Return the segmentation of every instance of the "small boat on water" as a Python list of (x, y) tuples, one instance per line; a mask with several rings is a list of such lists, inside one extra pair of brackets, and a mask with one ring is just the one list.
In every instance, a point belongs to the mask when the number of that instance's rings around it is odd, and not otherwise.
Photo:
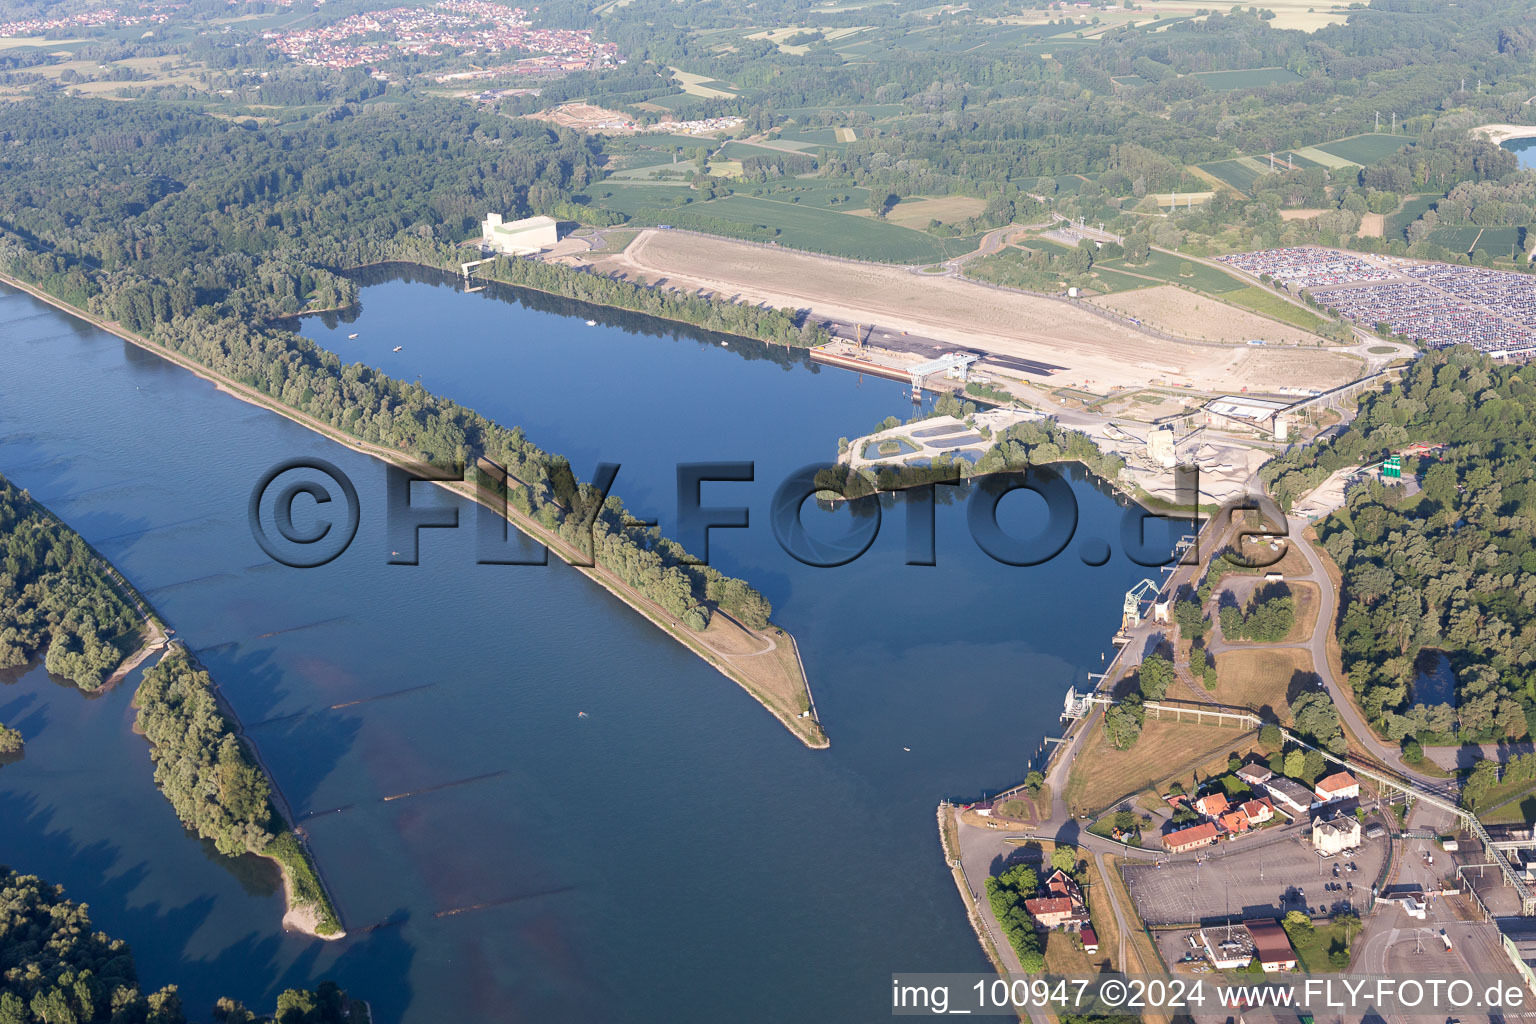
[(589, 717), (585, 711), (578, 711), (578, 718), (585, 718)]
[(585, 321), (587, 326), (591, 327), (597, 325), (597, 321), (591, 319)]
[(357, 333), (353, 333), (348, 335), (348, 340), (354, 340), (359, 337)]
[(399, 352), (403, 350), (403, 346), (395, 346), (393, 349), (394, 352)]
[(720, 343), (721, 347), (729, 347), (729, 343), (726, 341), (722, 340)]

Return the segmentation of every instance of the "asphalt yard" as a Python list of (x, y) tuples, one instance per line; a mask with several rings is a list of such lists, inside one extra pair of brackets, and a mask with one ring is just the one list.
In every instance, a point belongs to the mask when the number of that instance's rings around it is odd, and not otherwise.
[[(1370, 886), (1377, 876), (1386, 853), (1385, 839), (1366, 840), (1360, 849), (1324, 860), (1314, 853), (1305, 831), (1295, 826), (1281, 826), (1230, 843), (1223, 842), (1202, 852), (1198, 862), (1191, 854), (1159, 863), (1126, 862), (1124, 873), (1138, 912), (1149, 925), (1220, 923), (1229, 917), (1275, 916), (1283, 911), (1305, 908), (1313, 916), (1325, 916), (1346, 900), (1360, 910), (1369, 904)], [(1349, 872), (1343, 865), (1354, 862), (1359, 870)], [(1339, 865), (1339, 877), (1333, 877), (1333, 866)], [(1339, 885), (1339, 891), (1328, 891), (1329, 884)]]

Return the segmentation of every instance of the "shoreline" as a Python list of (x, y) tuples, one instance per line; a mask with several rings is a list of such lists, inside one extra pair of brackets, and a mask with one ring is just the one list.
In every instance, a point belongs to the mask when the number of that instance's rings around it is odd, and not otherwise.
[(1493, 144), (1501, 146), (1506, 142), (1519, 139), (1536, 138), (1536, 126), (1517, 125), (1505, 123), (1496, 123), (1474, 127), (1469, 131), (1480, 134)]
[[(327, 887), (321, 878), (318, 863), (300, 837), (299, 845), (337, 919), (339, 929), (333, 934), (323, 934), (318, 931), (319, 920), (311, 904), (295, 904), (294, 888), (288, 867), (275, 855), (248, 849), (244, 853), (272, 863), (276, 867), (283, 887), (285, 910), (281, 922), (285, 930), (295, 931), (323, 941), (334, 941), (347, 937)], [(297, 832), (291, 808), (256, 746), (249, 739), (240, 720), (228, 703), (212, 674), (208, 673), (210, 682), (209, 691), (219, 712), (230, 722), (238, 741), (248, 752), (266, 779), (275, 812), (282, 819), (288, 833)], [(153, 747), (135, 719), (129, 729)], [(167, 642), (162, 658), (175, 652), (180, 645)], [(130, 708), (138, 709), (138, 696), (136, 691), (129, 704)], [(190, 653), (179, 647), (190, 660)]]
[[(510, 503), (504, 511), (508, 522), (525, 535), (558, 553), (567, 564), (595, 582), (656, 625), (745, 691), (809, 749), (825, 749), (831, 744), (815, 714), (809, 684), (795, 646), (799, 688), (812, 708), (811, 717), (800, 719), (781, 708), (750, 681), (746, 672), (730, 663), (733, 656), (714, 649), (701, 635), (672, 624), (668, 613), (599, 567), (575, 564), (585, 556), (537, 522), (521, 515)], [(361, 441), (285, 405), (255, 389), (226, 378), (198, 362), (91, 313), (72, 306), (29, 283), (0, 272), (0, 281), (57, 309), (189, 371), (234, 398), (278, 414), (356, 452), (409, 471), (418, 466), (415, 461), (390, 450)], [(487, 499), (469, 482), (433, 481), (436, 485), (480, 505)], [(775, 635), (736, 626), (766, 646), (746, 657), (769, 652), (776, 647)], [(714, 614), (731, 623), (735, 621), (718, 608)], [(794, 640), (787, 630), (770, 626), (781, 634)], [(427, 267), (407, 260), (390, 262)], [(524, 286), (500, 282), (514, 288)]]

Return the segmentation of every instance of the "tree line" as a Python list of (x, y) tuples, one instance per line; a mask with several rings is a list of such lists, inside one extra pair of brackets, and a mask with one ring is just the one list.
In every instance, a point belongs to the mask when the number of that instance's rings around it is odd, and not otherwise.
[(0, 669), (23, 666), (43, 652), (47, 671), (70, 680), (87, 692), (99, 688), (139, 637), (139, 618), (107, 577), (103, 563), (80, 537), (0, 474)]
[[(87, 908), (64, 897), (63, 888), (0, 865), (0, 1024), (189, 1024), (182, 1000), (174, 984), (149, 993), (140, 988), (133, 956), (128, 944), (93, 928)], [(332, 982), (323, 982), (316, 990), (288, 989), (278, 997), (275, 1015), (255, 1015), (236, 1000), (220, 999), (207, 1019), (223, 1024), (356, 1024), (368, 1018), (363, 1004), (352, 1000)]]
[(188, 655), (177, 647), (146, 672), (135, 695), (136, 727), (150, 741), (155, 781), (185, 826), (212, 842), (222, 855), (235, 856), (249, 852), (274, 858), (287, 870), (295, 904), (313, 907), (319, 920), (318, 933), (335, 934), (341, 926), (307, 856), (272, 801), (271, 782), (237, 733), (235, 725), (221, 709), (209, 673), (193, 665)]

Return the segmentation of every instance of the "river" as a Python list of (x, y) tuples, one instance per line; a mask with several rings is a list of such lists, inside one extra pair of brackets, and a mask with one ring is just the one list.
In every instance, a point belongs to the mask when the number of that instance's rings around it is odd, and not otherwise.
[[(987, 969), (937, 845), (934, 804), (1017, 781), (1043, 735), (1055, 731), (1063, 691), (1098, 668), (1127, 586), (1150, 574), (1118, 553), (1124, 508), (1077, 472), (1078, 536), (1110, 539), (1116, 557), (1092, 569), (1072, 549), (1039, 568), (1007, 568), (977, 550), (959, 504), (937, 510), (937, 567), (906, 566), (904, 509), (892, 508), (871, 551), (843, 569), (809, 569), (782, 552), (767, 521), (772, 490), (797, 466), (834, 457), (837, 440), (912, 411), (900, 385), (813, 366), (802, 355), (502, 288), (467, 295), (433, 275), (384, 269), (368, 276), (359, 313), (305, 320), (300, 329), (323, 344), (514, 424), (587, 477), (598, 460), (623, 464), (614, 488), (638, 514), (674, 523), (676, 461), (755, 460), (756, 482), (706, 484), (705, 504), (749, 506), (751, 528), (711, 532), (710, 562), (759, 585), (799, 641), (831, 749), (809, 751), (746, 694), (585, 577), (565, 567), (477, 566), (473, 528), (425, 532), (420, 566), (388, 565), (382, 466), (21, 293), (0, 286), (0, 470), (52, 508), (125, 572), (213, 673), (301, 819), (351, 935), (323, 946), (280, 931), (281, 896), (262, 861), (220, 859), (184, 832), (154, 788), (144, 740), (131, 734), (131, 684), (90, 700), (36, 668), (2, 677), (0, 718), (26, 734), (26, 757), (0, 769), (0, 861), (64, 884), (103, 929), (132, 943), (146, 987), (177, 983), (194, 1018), (225, 994), (269, 1010), (280, 989), (330, 977), (374, 1004), (378, 1021), (873, 1021), (886, 1018), (890, 972)], [(356, 542), (329, 566), (305, 571), (272, 564), (253, 543), (244, 509), (254, 482), (280, 459), (327, 458), (356, 482), (364, 515)], [(1039, 530), (1039, 500), (1023, 493), (1003, 499), (1002, 522), (1020, 536)], [(1153, 523), (1147, 536), (1164, 542), (1182, 527)], [(417, 504), (451, 501), (418, 487)]]

